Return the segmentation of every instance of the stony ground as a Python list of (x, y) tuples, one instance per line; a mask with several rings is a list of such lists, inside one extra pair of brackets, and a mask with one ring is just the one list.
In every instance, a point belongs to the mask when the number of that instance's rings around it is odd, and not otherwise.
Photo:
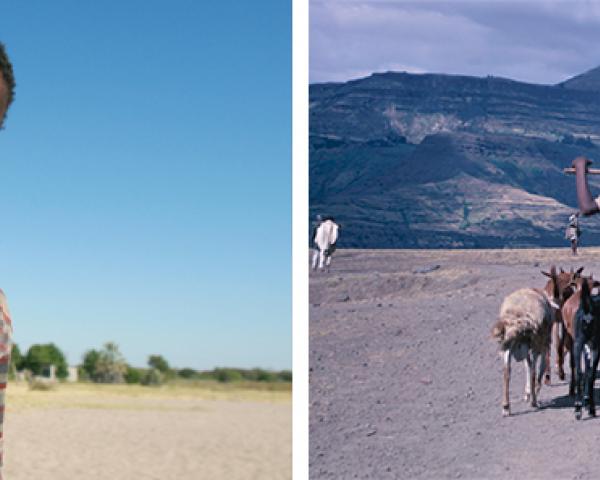
[(562, 268), (585, 266), (584, 273), (600, 275), (600, 249), (582, 249), (579, 257), (572, 257), (566, 249), (445, 251), (437, 250), (337, 250), (330, 271), (310, 273), (310, 479), (439, 479), (450, 478), (477, 479), (577, 479), (600, 475), (600, 418), (575, 421), (567, 381), (559, 381), (553, 369), (552, 385), (541, 388), (542, 409), (534, 409), (522, 400), (525, 374), (523, 364), (513, 364), (511, 391), (512, 416), (504, 419), (501, 414), (502, 364), (490, 332), (503, 297), (521, 286), (543, 287), (546, 279), (539, 270), (548, 270), (553, 263)]

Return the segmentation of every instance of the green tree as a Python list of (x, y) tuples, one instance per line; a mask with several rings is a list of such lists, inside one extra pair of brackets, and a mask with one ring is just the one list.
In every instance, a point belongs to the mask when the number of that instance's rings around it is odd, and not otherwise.
[(96, 350), (92, 349), (84, 353), (83, 362), (81, 368), (86, 378), (93, 381), (96, 381), (96, 364), (100, 356), (100, 352)]
[(11, 355), (11, 367), (13, 367), (18, 371), (22, 370), (23, 368), (23, 362), (24, 358), (20, 351), (19, 347), (15, 342), (12, 346)]
[(35, 375), (41, 375), (45, 374), (51, 365), (55, 365), (57, 378), (65, 379), (68, 375), (68, 368), (66, 360), (61, 350), (52, 343), (48, 344), (37, 344), (30, 347), (23, 361), (23, 367), (29, 369)]
[(163, 384), (166, 378), (162, 372), (156, 368), (150, 368), (143, 377), (141, 381), (142, 384), (145, 385), (157, 386)]
[(140, 369), (134, 367), (128, 366), (127, 365), (127, 370), (125, 375), (125, 379), (126, 383), (130, 384), (134, 384), (141, 383), (143, 376), (143, 371)]
[(113, 342), (107, 342), (99, 353), (95, 366), (95, 374), (94, 381), (102, 383), (123, 383), (125, 379), (125, 375), (127, 371), (127, 364), (124, 358), (120, 352), (117, 344)]
[(168, 373), (170, 369), (168, 362), (160, 355), (150, 355), (147, 362), (150, 368), (154, 368), (164, 374)]

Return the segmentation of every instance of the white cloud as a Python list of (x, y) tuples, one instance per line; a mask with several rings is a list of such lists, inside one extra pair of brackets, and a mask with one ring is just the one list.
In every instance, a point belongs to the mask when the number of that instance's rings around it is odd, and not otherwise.
[(574, 0), (569, 2), (542, 0), (525, 2), (507, 1), (478, 2), (474, 1), (452, 1), (312, 0), (310, 7), (310, 82), (337, 81), (364, 76), (376, 71), (396, 71), (448, 73), (484, 76), (489, 74), (538, 83), (555, 83), (599, 65), (600, 55), (594, 50), (600, 39), (600, 2)]

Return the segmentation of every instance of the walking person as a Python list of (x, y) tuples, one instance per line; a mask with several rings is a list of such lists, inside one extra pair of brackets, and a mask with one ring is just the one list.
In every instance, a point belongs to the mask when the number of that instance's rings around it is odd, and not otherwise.
[(571, 242), (571, 247), (573, 255), (576, 256), (577, 252), (578, 240), (581, 234), (581, 231), (578, 224), (579, 212), (577, 212), (569, 216), (569, 221), (565, 233), (565, 238)]
[[(5, 391), (7, 383), (10, 358), (12, 347), (12, 324), (10, 314), (4, 293), (0, 289), (0, 480), (2, 480), (3, 450), (3, 427), (5, 408)], [(0, 41), (0, 128), (3, 126), (7, 111), (14, 98), (15, 81), (12, 66), (5, 49), (4, 45)]]

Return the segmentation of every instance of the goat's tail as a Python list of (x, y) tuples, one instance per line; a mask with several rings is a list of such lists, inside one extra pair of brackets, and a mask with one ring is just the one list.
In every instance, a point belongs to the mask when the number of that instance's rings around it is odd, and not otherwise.
[(499, 319), (494, 325), (492, 329), (491, 334), (492, 338), (498, 341), (499, 342), (503, 342), (505, 334), (506, 328), (505, 324), (502, 319)]
[(492, 329), (492, 336), (500, 345), (501, 349), (507, 349), (516, 341), (530, 341), (534, 334), (534, 326), (529, 322), (524, 322), (522, 316), (509, 312), (505, 312), (498, 320)]

